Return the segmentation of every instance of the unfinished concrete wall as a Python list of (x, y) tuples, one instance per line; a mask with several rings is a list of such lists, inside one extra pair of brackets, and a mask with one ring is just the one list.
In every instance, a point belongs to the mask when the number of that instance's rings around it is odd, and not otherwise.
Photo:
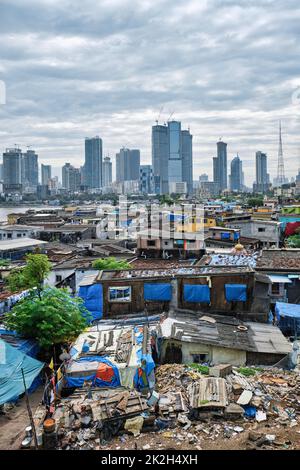
[(238, 350), (234, 349), (230, 349), (219, 347), (214, 346), (213, 349), (212, 359), (212, 363), (217, 364), (226, 364), (226, 363), (237, 366), (244, 365), (246, 364), (246, 351)]

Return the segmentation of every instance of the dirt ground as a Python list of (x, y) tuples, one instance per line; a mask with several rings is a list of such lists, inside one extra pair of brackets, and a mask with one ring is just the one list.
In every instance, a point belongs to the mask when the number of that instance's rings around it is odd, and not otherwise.
[[(0, 414), (0, 450), (15, 450), (20, 448), (21, 443), (24, 438), (24, 434), (25, 429), (30, 423), (27, 409), (25, 396), (19, 400), (17, 405), (7, 413), (4, 415)], [(33, 414), (41, 401), (43, 392), (43, 387), (39, 388), (33, 393), (29, 395), (29, 400), (31, 408)]]
[[(222, 434), (216, 438), (201, 433), (197, 433), (197, 442), (189, 443), (188, 440), (181, 441), (176, 437), (177, 433), (180, 434), (180, 430), (168, 430), (156, 433), (144, 433), (135, 438), (132, 436), (126, 436), (126, 441), (122, 442), (120, 438), (116, 438), (110, 443), (105, 446), (101, 446), (99, 450), (103, 449), (112, 450), (130, 450), (135, 449), (142, 450), (146, 446), (148, 450), (256, 450), (262, 450), (266, 449), (275, 450), (300, 450), (300, 425), (291, 427), (273, 424), (259, 424), (248, 422), (231, 423), (227, 422), (225, 423), (232, 426), (238, 425), (244, 427), (244, 431), (236, 435), (226, 439)], [(267, 444), (257, 447), (249, 438), (249, 431), (253, 431), (261, 433), (264, 435), (275, 434), (276, 438), (274, 444)], [(188, 430), (193, 433), (192, 429)], [(164, 436), (170, 435), (169, 438)]]

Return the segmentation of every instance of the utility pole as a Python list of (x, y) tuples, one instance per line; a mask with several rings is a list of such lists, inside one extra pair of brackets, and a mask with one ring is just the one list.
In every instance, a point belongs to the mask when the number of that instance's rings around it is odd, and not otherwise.
[(29, 398), (25, 380), (25, 377), (23, 368), (21, 368), (22, 375), (24, 387), (25, 392), (26, 402), (28, 413), (32, 428), (35, 445), (35, 450), (38, 450), (38, 444), (35, 426), (33, 418), (32, 413), (29, 402)]

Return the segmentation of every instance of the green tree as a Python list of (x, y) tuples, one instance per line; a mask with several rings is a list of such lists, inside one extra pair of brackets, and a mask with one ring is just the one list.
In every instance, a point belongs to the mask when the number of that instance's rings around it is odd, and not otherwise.
[(48, 275), (51, 269), (51, 264), (49, 261), (47, 256), (42, 254), (28, 254), (26, 257), (26, 266), (20, 269), (13, 270), (8, 277), (7, 281), (10, 289), (13, 292), (19, 291), (23, 289), (28, 289), (37, 288), (39, 292), (42, 289), (44, 281)]
[(293, 248), (300, 248), (300, 236), (299, 234), (295, 234), (295, 235), (289, 237), (287, 241), (288, 247)]
[(110, 257), (106, 258), (101, 258), (94, 261), (92, 265), (94, 269), (105, 270), (117, 270), (128, 269), (132, 266), (125, 260), (118, 260), (114, 257)]
[(79, 297), (72, 298), (65, 289), (50, 288), (46, 288), (37, 295), (36, 290), (32, 290), (29, 296), (18, 302), (5, 317), (4, 323), (9, 329), (14, 330), (24, 337), (30, 338), (34, 338), (43, 349), (50, 349), (53, 345), (72, 341), (84, 330), (87, 325), (90, 315), (83, 305), (83, 300)]
[(257, 197), (252, 197), (254, 198), (249, 198), (247, 201), (247, 205), (251, 207), (258, 207), (263, 206), (264, 202), (263, 203), (263, 198)]

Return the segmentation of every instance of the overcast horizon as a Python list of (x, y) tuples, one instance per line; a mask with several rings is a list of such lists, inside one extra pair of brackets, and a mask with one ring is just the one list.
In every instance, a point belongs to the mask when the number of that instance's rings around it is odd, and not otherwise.
[(272, 181), (277, 172), (278, 128), (281, 119), (286, 177), (295, 177), (300, 166), (300, 27), (300, 3), (295, 0), (153, 0), (83, 0), (76, 5), (68, 0), (0, 0), (1, 29), (0, 34), (0, 79), (6, 86), (6, 104), (0, 104), (0, 152), (17, 144), (25, 150), (29, 145), (39, 153), (39, 163), (50, 163), (56, 168), (68, 161), (78, 168), (84, 161), (84, 137), (99, 135), (103, 141), (103, 156), (109, 155), (114, 163), (116, 153), (121, 147), (140, 148), (142, 164), (151, 163), (151, 127), (159, 117), (159, 123), (167, 122), (170, 115), (193, 133), (194, 181), (204, 172), (212, 179), (212, 157), (216, 155), (216, 142), (221, 138), (228, 143), (228, 174), (232, 158), (238, 153), (243, 162), (246, 184), (251, 186), (255, 178), (255, 152), (259, 150), (268, 153), (268, 170)]

